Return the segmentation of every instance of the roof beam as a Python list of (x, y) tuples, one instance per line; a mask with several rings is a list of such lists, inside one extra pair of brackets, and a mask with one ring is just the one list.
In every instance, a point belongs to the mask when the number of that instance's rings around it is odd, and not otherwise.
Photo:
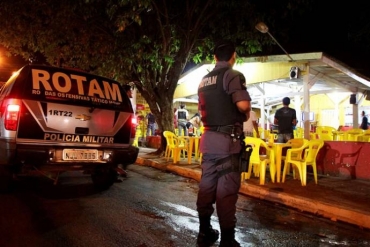
[(355, 87), (352, 87), (345, 84), (326, 75), (322, 73), (317, 71), (314, 69), (310, 68), (310, 74), (314, 75), (316, 77), (321, 78), (327, 83), (333, 86), (338, 86), (344, 89), (346, 89), (351, 92), (355, 92), (354, 93), (358, 91)]
[(321, 60), (328, 65), (342, 72), (353, 79), (367, 86), (368, 87), (370, 87), (370, 79), (367, 78), (363, 76), (360, 76), (350, 70), (344, 66), (333, 60), (325, 56), (323, 56)]

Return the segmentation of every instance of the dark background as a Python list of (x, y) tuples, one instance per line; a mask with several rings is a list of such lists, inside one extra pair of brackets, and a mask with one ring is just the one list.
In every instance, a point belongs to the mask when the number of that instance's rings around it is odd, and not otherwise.
[(22, 58), (19, 56), (11, 56), (9, 57), (5, 55), (7, 51), (6, 50), (5, 48), (0, 46), (0, 82), (8, 81), (6, 80), (11, 76), (12, 72), (14, 72), (21, 68), (23, 66), (27, 64), (27, 61)]
[[(291, 18), (275, 19), (275, 29), (270, 28), (270, 32), (284, 48), (288, 53), (323, 52), (333, 57), (352, 68), (365, 75), (370, 77), (370, 64), (369, 60), (370, 50), (370, 1), (365, 1), (355, 0), (344, 2), (321, 0), (314, 0), (308, 8), (303, 9), (300, 15), (298, 10)], [(270, 4), (278, 4), (268, 0), (261, 0), (266, 4), (265, 7), (269, 9), (278, 7)], [(271, 53), (283, 54), (283, 51), (276, 45)], [(266, 23), (269, 27), (272, 25)]]
[[(265, 16), (260, 18), (269, 26), (269, 31), (284, 48), (290, 54), (312, 52), (323, 52), (370, 78), (370, 64), (369, 60), (370, 52), (370, 1), (356, 0), (342, 3), (324, 0), (311, 0), (308, 6), (304, 8), (297, 7), (301, 3), (307, 0), (251, 0), (257, 7), (257, 11)], [(0, 47), (0, 81), (6, 81), (12, 73), (27, 63), (28, 61), (16, 56), (8, 57), (4, 57), (5, 48)], [(265, 55), (284, 54), (279, 46), (275, 45), (270, 47), (264, 47), (263, 51), (251, 56)], [(297, 8), (292, 12), (287, 5), (290, 4), (291, 8)], [(186, 68), (192, 67), (191, 65)]]

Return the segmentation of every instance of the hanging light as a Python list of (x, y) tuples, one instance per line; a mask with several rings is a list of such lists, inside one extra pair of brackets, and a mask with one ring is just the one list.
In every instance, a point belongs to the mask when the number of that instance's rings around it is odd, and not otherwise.
[(269, 31), (269, 29), (267, 25), (263, 22), (260, 22), (255, 25), (255, 28), (262, 33), (267, 33), (275, 42), (285, 53), (288, 57), (289, 57), (290, 61), (294, 61), (293, 59), (288, 53), (279, 43), (272, 35)]

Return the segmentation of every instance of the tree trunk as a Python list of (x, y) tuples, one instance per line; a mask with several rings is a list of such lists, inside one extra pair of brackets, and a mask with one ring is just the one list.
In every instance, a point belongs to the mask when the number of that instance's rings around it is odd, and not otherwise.
[(153, 153), (161, 155), (166, 149), (166, 144), (167, 146), (166, 140), (163, 135), (164, 130), (165, 131), (170, 131), (174, 132), (174, 117), (173, 98), (173, 94), (169, 95), (166, 95), (164, 98), (163, 95), (156, 95), (155, 99), (153, 101), (151, 97), (147, 102), (151, 111), (154, 115), (158, 126), (161, 137), (161, 144), (159, 148)]

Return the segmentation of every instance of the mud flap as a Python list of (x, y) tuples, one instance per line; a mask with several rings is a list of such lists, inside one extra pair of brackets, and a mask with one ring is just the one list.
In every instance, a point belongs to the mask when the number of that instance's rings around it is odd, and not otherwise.
[(117, 174), (116, 170), (110, 167), (97, 167), (93, 172), (91, 175), (92, 180), (96, 189), (101, 190), (106, 190), (113, 185), (117, 178)]

